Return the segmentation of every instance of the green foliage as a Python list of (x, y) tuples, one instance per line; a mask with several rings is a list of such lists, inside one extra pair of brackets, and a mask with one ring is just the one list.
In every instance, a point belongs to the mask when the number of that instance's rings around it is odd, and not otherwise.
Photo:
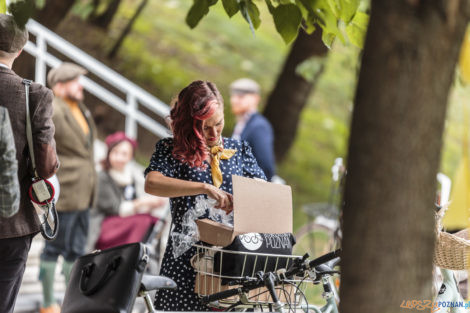
[(239, 8), (237, 0), (222, 0), (223, 6), (227, 14), (230, 18), (234, 15), (239, 11)]
[(186, 23), (192, 28), (194, 28), (199, 22), (209, 11), (209, 7), (217, 3), (217, 0), (194, 0), (193, 6), (190, 9), (187, 15), (186, 19)]
[(258, 8), (255, 3), (251, 0), (243, 0), (239, 1), (240, 11), (245, 20), (249, 23), (250, 28), (253, 34), (254, 34), (254, 30), (258, 28), (261, 22), (260, 17), (260, 12)]
[(315, 78), (320, 70), (322, 70), (323, 66), (325, 62), (325, 57), (319, 57), (315, 56), (306, 60), (299, 65), (298, 65), (296, 69), (296, 73), (301, 76), (306, 80), (313, 83), (314, 78)]
[[(346, 37), (350, 37), (350, 41), (355, 45), (359, 45), (362, 43), (368, 20), (364, 17), (365, 13), (358, 11), (361, 0), (265, 0), (266, 5), (269, 9), (275, 24), (278, 32), (287, 44), (294, 40), (298, 32), (299, 27), (302, 26), (308, 33), (312, 33), (316, 29), (316, 25), (321, 27), (323, 31), (322, 39), (327, 47), (331, 48), (333, 41), (338, 37), (343, 43)], [(259, 9), (253, 0), (223, 0), (223, 6), (228, 16), (232, 17), (239, 11), (248, 23), (252, 32), (259, 27), (261, 21), (259, 17)], [(210, 6), (214, 5), (217, 0), (195, 0), (193, 7), (189, 10), (186, 21), (191, 28), (194, 28), (204, 16), (208, 14)]]
[(6, 13), (6, 0), (0, 0), (0, 13), (4, 13), (2, 14)]
[(8, 7), (8, 10), (13, 16), (17, 25), (21, 28), (25, 27), (26, 24), (28, 20), (32, 15), (34, 10), (35, 4), (36, 3), (32, 0), (18, 0), (10, 3)]
[(273, 16), (274, 22), (277, 30), (282, 37), (286, 44), (290, 42), (297, 36), (299, 27), (302, 19), (302, 15), (300, 9), (295, 5), (290, 3), (288, 4), (281, 4), (276, 7), (273, 7), (269, 0), (266, 0), (266, 2), (270, 11)]
[(359, 0), (328, 0), (328, 3), (332, 11), (337, 19), (342, 19), (345, 23), (349, 23), (351, 20), (355, 15), (360, 2)]
[(76, 2), (72, 8), (72, 12), (76, 15), (80, 16), (83, 19), (87, 19), (93, 11), (94, 10), (94, 6), (91, 0), (83, 0), (81, 1), (76, 1)]
[(366, 31), (369, 20), (369, 16), (362, 12), (357, 12), (354, 17), (352, 21), (347, 25), (346, 30), (350, 42), (360, 48), (363, 47), (365, 36)]

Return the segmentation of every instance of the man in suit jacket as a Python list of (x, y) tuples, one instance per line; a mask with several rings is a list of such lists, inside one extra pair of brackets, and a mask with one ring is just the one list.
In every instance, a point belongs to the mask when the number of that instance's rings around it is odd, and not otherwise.
[(273, 146), (274, 142), (274, 137), (272, 127), (270, 123), (265, 117), (258, 113), (258, 105), (260, 101), (260, 87), (255, 81), (245, 78), (234, 81), (230, 86), (230, 99), (232, 111), (236, 116), (237, 122), (232, 137), (236, 139), (246, 140), (250, 145), (254, 155), (259, 165), (263, 170), (269, 182), (275, 174), (275, 162)]
[(83, 103), (84, 95), (80, 77), (86, 74), (86, 70), (79, 66), (71, 63), (63, 63), (58, 67), (51, 70), (48, 75), (48, 83), (53, 90), (55, 96), (53, 101), (54, 109), (53, 119), (56, 129), (55, 137), (58, 155), (61, 160), (61, 169), (56, 173), (62, 190), (57, 205), (59, 220), (59, 230), (56, 240), (46, 243), (43, 253), (41, 254), (40, 277), (43, 287), (43, 294), (44, 300), (41, 312), (59, 312), (59, 307), (55, 302), (53, 290), (54, 275), (58, 256), (62, 255), (64, 259), (62, 272), (68, 284), (72, 263), (84, 253), (89, 225), (89, 210), (93, 205), (97, 180), (95, 169), (93, 153), (93, 146), (96, 134), (95, 124), (89, 111)]
[[(20, 204), (18, 213), (9, 218), (0, 218), (0, 312), (13, 312), (15, 301), (22, 279), (28, 254), (32, 239), (40, 230), (39, 220), (32, 204), (28, 196), (28, 190), (31, 185), (32, 171), (28, 162), (29, 156), (26, 133), (26, 106), (25, 87), (22, 79), (11, 70), (13, 63), (20, 53), (28, 38), (27, 30), (18, 28), (12, 16), (0, 14), (0, 105), (7, 108), (13, 133), (18, 165), (18, 178), (20, 186)], [(55, 150), (52, 100), (53, 96), (51, 91), (42, 85), (33, 83), (30, 88), (29, 100), (36, 167), (39, 176), (43, 178), (49, 178), (55, 173), (59, 165)]]

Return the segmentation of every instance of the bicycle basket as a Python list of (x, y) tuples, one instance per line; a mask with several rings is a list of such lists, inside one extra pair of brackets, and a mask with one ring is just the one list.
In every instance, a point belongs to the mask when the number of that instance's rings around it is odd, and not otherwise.
[[(191, 263), (196, 273), (195, 292), (201, 297), (209, 295), (229, 289), (237, 288), (237, 285), (229, 285), (228, 282), (236, 280), (254, 278), (257, 270), (270, 271), (276, 271), (282, 268), (288, 268), (294, 260), (301, 256), (267, 254), (225, 250), (218, 248), (199, 245), (194, 245), (196, 248), (196, 253), (192, 259)], [(276, 293), (281, 302), (288, 303), (292, 306), (298, 306), (305, 301), (303, 295), (307, 286), (313, 282), (308, 279), (296, 279), (291, 280), (280, 286), (276, 286)], [(265, 287), (250, 291), (247, 296), (248, 301), (243, 303), (249, 305), (268, 305), (272, 303), (269, 293)], [(241, 269), (237, 276), (225, 275), (221, 274), (219, 270), (224, 268), (224, 261), (235, 256), (238, 260), (242, 260)], [(239, 295), (218, 301), (218, 307), (227, 307), (240, 301)], [(247, 260), (251, 259), (250, 265)]]
[(468, 240), (468, 228), (457, 233), (453, 234), (441, 231), (438, 232), (435, 250), (434, 259), (436, 265), (443, 268), (454, 270), (464, 270), (468, 269), (470, 252), (470, 240)]

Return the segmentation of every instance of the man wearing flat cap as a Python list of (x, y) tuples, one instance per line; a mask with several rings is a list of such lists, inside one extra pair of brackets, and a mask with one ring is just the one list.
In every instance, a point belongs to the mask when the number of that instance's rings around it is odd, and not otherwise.
[(83, 87), (81, 83), (81, 76), (87, 73), (85, 69), (75, 64), (65, 62), (50, 71), (47, 78), (48, 84), (52, 89), (55, 97), (53, 101), (54, 111), (53, 119), (56, 129), (55, 138), (57, 146), (57, 153), (61, 161), (61, 168), (57, 174), (61, 189), (60, 197), (56, 205), (58, 212), (60, 228), (57, 237), (54, 241), (47, 241), (41, 255), (40, 272), (40, 278), (43, 288), (43, 306), (40, 313), (59, 312), (59, 307), (55, 302), (53, 290), (54, 277), (58, 256), (61, 255), (64, 259), (62, 271), (68, 284), (72, 263), (84, 253), (89, 223), (89, 210), (93, 205), (97, 180), (93, 155), (93, 146), (96, 134), (95, 124), (89, 111), (83, 103), (84, 97)]
[(273, 146), (274, 142), (273, 130), (269, 121), (262, 115), (258, 111), (258, 105), (260, 101), (260, 87), (254, 80), (246, 78), (242, 78), (233, 82), (230, 86), (230, 96), (231, 108), (237, 120), (232, 137), (236, 139), (247, 141), (251, 147), (254, 157), (270, 182), (275, 174), (275, 162)]
[[(20, 205), (17, 213), (11, 217), (0, 217), (0, 312), (7, 313), (13, 312), (17, 295), (23, 276), (26, 262), (32, 239), (40, 230), (39, 220), (32, 204), (28, 196), (28, 192), (33, 175), (30, 164), (26, 133), (26, 99), (25, 86), (22, 78), (15, 74), (11, 69), (14, 62), (21, 52), (28, 39), (28, 31), (17, 26), (12, 16), (0, 14), (0, 105), (8, 110), (8, 115), (11, 125), (18, 167), (17, 174), (20, 187)], [(31, 83), (29, 95), (29, 104), (36, 169), (39, 176), (43, 178), (49, 178), (56, 172), (59, 165), (55, 150), (52, 100), (53, 96), (51, 90), (39, 84)], [(3, 173), (5, 164), (1, 163), (0, 169)], [(0, 189), (6, 186), (1, 185)]]

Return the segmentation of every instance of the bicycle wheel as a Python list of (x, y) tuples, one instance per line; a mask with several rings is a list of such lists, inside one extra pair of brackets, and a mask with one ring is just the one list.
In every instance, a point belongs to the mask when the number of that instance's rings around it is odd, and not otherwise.
[(296, 243), (294, 247), (294, 254), (301, 255), (308, 253), (312, 257), (316, 257), (329, 252), (335, 249), (337, 245), (335, 238), (335, 230), (337, 227), (328, 225), (325, 223), (320, 223), (321, 218), (317, 217), (315, 220), (308, 223), (302, 227), (295, 233)]

